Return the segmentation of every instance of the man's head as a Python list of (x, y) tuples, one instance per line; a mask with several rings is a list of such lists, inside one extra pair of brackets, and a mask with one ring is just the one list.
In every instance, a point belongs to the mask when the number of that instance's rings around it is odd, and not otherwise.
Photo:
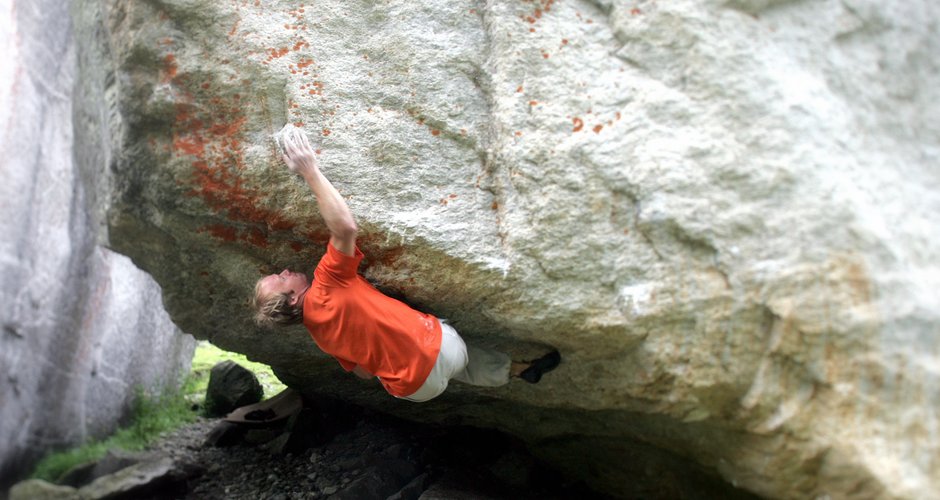
[(269, 275), (260, 279), (256, 284), (251, 306), (255, 311), (255, 321), (259, 326), (266, 327), (296, 324), (302, 322), (302, 308), (303, 298), (310, 284), (306, 275), (285, 269), (282, 273)]

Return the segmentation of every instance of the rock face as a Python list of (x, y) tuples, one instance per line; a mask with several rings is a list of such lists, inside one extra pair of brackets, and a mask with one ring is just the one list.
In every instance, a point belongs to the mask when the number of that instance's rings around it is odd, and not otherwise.
[[(110, 122), (124, 141), (115, 163), (115, 197), (109, 213), (110, 243), (157, 278), (173, 317), (185, 330), (273, 365), (284, 381), (307, 392), (326, 392), (406, 416), (498, 427), (526, 438), (533, 450), (606, 491), (628, 497), (631, 483), (644, 475), (717, 474), (729, 483), (770, 497), (930, 497), (940, 491), (938, 362), (940, 211), (936, 162), (940, 146), (937, 3), (927, 0), (892, 3), (858, 0), (820, 4), (765, 0), (421, 2), (125, 0), (83, 1), (83, 38), (115, 65), (104, 69), (98, 83), (118, 101)], [(244, 304), (257, 277), (283, 267), (311, 270), (327, 239), (309, 190), (280, 165), (270, 136), (286, 121), (305, 128), (318, 144), (322, 168), (346, 197), (360, 224), (365, 274), (381, 288), (452, 322), (468, 341), (497, 346), (526, 359), (553, 345), (565, 356), (564, 364), (541, 383), (486, 390), (456, 386), (433, 404), (413, 405), (391, 399), (378, 388), (344, 374), (310, 342), (303, 329), (274, 333), (254, 330)]]
[[(50, 450), (108, 434), (125, 418), (138, 389), (153, 391), (179, 383), (189, 366), (194, 347), (194, 339), (180, 332), (163, 309), (160, 286), (126, 257), (100, 246), (105, 237), (102, 216), (106, 205), (108, 151), (102, 135), (105, 120), (91, 113), (106, 111), (105, 102), (72, 93), (77, 78), (76, 47), (68, 5), (59, 1), (19, 3), (0, 12), (0, 49), (6, 55), (0, 63), (0, 166), (0, 322), (0, 490), (31, 469), (37, 459)], [(85, 108), (86, 102), (97, 102), (96, 109)]]

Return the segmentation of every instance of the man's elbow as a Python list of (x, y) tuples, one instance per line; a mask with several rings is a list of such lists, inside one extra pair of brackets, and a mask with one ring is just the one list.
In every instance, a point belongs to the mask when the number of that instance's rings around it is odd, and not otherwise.
[(343, 223), (331, 225), (330, 228), (331, 238), (330, 243), (338, 250), (342, 253), (349, 256), (355, 256), (356, 248), (356, 239), (358, 230), (355, 223)]
[(345, 222), (338, 227), (334, 235), (337, 239), (344, 240), (353, 240), (357, 237), (358, 231), (358, 227), (354, 221)]

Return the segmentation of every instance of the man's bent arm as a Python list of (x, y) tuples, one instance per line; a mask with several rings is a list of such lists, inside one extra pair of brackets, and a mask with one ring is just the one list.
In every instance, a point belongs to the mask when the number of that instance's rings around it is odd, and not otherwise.
[(313, 151), (304, 133), (299, 132), (289, 140), (285, 140), (285, 150), (284, 161), (290, 169), (303, 177), (315, 195), (322, 216), (331, 235), (331, 242), (336, 249), (345, 254), (351, 256), (355, 255), (355, 244), (357, 232), (357, 227), (351, 212), (343, 198), (328, 179), (319, 170)]
[(355, 245), (357, 233), (357, 227), (351, 212), (343, 198), (321, 171), (314, 164), (314, 168), (301, 174), (314, 193), (322, 216), (331, 234), (331, 242), (336, 249), (345, 254), (351, 256), (355, 255)]

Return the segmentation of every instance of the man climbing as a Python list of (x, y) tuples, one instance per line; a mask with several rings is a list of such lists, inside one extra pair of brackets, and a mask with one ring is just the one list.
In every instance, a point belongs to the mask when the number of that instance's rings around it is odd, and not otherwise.
[(289, 169), (303, 178), (312, 190), (330, 234), (326, 252), (317, 265), (312, 283), (305, 274), (287, 270), (261, 278), (256, 285), (252, 302), (256, 322), (261, 326), (304, 324), (320, 349), (334, 357), (345, 370), (365, 379), (377, 377), (390, 395), (416, 402), (427, 401), (443, 393), (451, 378), (473, 385), (496, 387), (508, 383), (512, 376), (536, 384), (545, 373), (554, 369), (560, 362), (560, 355), (556, 350), (532, 362), (516, 362), (504, 353), (468, 346), (451, 326), (431, 315), (417, 311), (405, 304), (384, 295), (369, 284), (356, 270), (363, 256), (356, 244), (357, 226), (345, 201), (319, 169), (312, 149), (305, 134), (301, 130), (288, 126), (281, 134), (284, 161)]

